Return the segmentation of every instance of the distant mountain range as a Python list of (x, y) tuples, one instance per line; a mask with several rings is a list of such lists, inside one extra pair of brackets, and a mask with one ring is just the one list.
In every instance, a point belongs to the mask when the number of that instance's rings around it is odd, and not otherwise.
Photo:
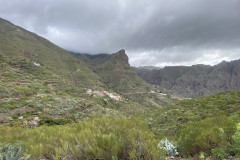
[(200, 65), (186, 66), (179, 66), (165, 67), (162, 69), (153, 69), (151, 70), (143, 68), (135, 68), (138, 76), (139, 76), (151, 84), (156, 85), (163, 90), (165, 90), (172, 94), (176, 94), (182, 97), (195, 97), (214, 94), (217, 93), (227, 91), (240, 89), (240, 82), (239, 84), (240, 76), (240, 60), (233, 60), (235, 61), (228, 62), (224, 61), (217, 65), (213, 66), (208, 65), (204, 65), (198, 64)]
[[(79, 58), (83, 62), (89, 65), (92, 70), (99, 75), (105, 84), (117, 92), (128, 92), (135, 89), (135, 92), (139, 92), (147, 89), (148, 90), (151, 88), (149, 84), (154, 85), (159, 91), (172, 95), (176, 95), (183, 98), (189, 98), (210, 95), (222, 92), (240, 89), (240, 83), (238, 82), (240, 79), (240, 60), (236, 60), (229, 62), (224, 61), (219, 64), (214, 66), (199, 64), (191, 66), (168, 66), (163, 68), (152, 66), (147, 66), (131, 67), (128, 63), (128, 58), (124, 50), (122, 50), (114, 54), (100, 54), (96, 55), (84, 54), (74, 54), (74, 56)], [(121, 58), (123, 60), (119, 64), (114, 60), (114, 56), (118, 54), (119, 55), (117, 59), (118, 63)], [(121, 79), (127, 80), (121, 83)], [(145, 80), (143, 82), (139, 77)], [(121, 75), (116, 74), (121, 72)], [(119, 84), (124, 84), (122, 86)], [(145, 81), (149, 83), (145, 83)]]
[(136, 68), (140, 69), (144, 69), (151, 70), (156, 69), (157, 70), (162, 69), (160, 67), (150, 66), (140, 66)]

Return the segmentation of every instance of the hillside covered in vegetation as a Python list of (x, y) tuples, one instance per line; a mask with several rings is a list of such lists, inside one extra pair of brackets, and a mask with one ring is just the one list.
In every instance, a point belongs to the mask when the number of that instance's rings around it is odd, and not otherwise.
[[(44, 117), (50, 117), (54, 119), (81, 119), (92, 113), (105, 113), (125, 115), (135, 114), (153, 106), (158, 106), (149, 93), (151, 86), (137, 76), (134, 70), (129, 67), (128, 60), (122, 62), (121, 58), (113, 54), (114, 61), (108, 61), (104, 68), (98, 72), (102, 72), (106, 70), (107, 75), (103, 74), (95, 73), (89, 65), (75, 57), (71, 54), (41, 37), (16, 26), (5, 20), (0, 19), (0, 68), (0, 102), (1, 106), (0, 111), (0, 123), (6, 123), (20, 115), (26, 115), (32, 114)], [(141, 100), (143, 100), (134, 94), (140, 91), (138, 86), (143, 86), (144, 90), (144, 94), (140, 94), (142, 98), (149, 101), (146, 105), (142, 105)], [(117, 73), (121, 76), (115, 78), (108, 83), (107, 80), (110, 76)], [(128, 100), (129, 95), (125, 96), (124, 92), (128, 92), (137, 98)], [(168, 103), (172, 101), (169, 97), (158, 102), (161, 103)], [(118, 64), (117, 67), (109, 66), (110, 62), (113, 64)], [(126, 66), (129, 71), (121, 70)], [(120, 71), (113, 70), (111, 73), (111, 67)], [(133, 90), (133, 86), (138, 90)]]
[(184, 100), (173, 105), (163, 106), (143, 114), (142, 117), (144, 119), (148, 122), (149, 126), (154, 132), (163, 136), (167, 136), (171, 139), (174, 139), (179, 148), (181, 153), (186, 156), (193, 156), (198, 154), (211, 155), (216, 156), (216, 154), (223, 157), (219, 159), (239, 155), (239, 131), (240, 117), (240, 90), (234, 91), (226, 92), (210, 96), (196, 98), (189, 100)]

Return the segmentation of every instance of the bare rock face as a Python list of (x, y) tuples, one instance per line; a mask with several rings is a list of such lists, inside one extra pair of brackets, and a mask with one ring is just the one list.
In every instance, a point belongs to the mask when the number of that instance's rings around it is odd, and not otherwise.
[(214, 66), (204, 65), (194, 65), (189, 67), (183, 66), (166, 67), (162, 69), (158, 70), (135, 69), (138, 75), (139, 76), (144, 79), (148, 82), (152, 84), (160, 86), (160, 87), (170, 91), (174, 94), (180, 95), (184, 97), (195, 97), (214, 94), (221, 92), (235, 90), (240, 89), (240, 60), (237, 60), (229, 62), (224, 61), (219, 64)]
[(129, 60), (127, 55), (126, 54), (124, 49), (121, 50), (117, 52), (112, 55), (114, 59), (115, 59), (124, 63), (129, 64), (128, 62)]

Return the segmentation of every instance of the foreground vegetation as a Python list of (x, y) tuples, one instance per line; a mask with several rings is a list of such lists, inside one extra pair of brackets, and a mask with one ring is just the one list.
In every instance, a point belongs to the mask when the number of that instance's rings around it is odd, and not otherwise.
[(196, 122), (188, 122), (184, 127), (180, 129), (180, 133), (177, 137), (177, 142), (180, 152), (185, 156), (193, 156), (197, 154), (202, 154), (206, 156), (212, 156), (219, 159), (227, 158), (235, 156), (239, 156), (240, 152), (239, 151), (239, 127), (237, 131), (237, 128), (236, 119), (225, 117), (227, 116), (218, 116), (211, 118), (207, 118), (203, 120)]
[(146, 123), (142, 121), (133, 118), (129, 119), (121, 118), (123, 119), (116, 118), (109, 116), (92, 116), (91, 118), (85, 121), (78, 121), (77, 123), (58, 126), (43, 126), (33, 129), (25, 129), (17, 126), (15, 127), (0, 127), (0, 142), (3, 144), (15, 144), (16, 147), (21, 148), (24, 152), (23, 156), (31, 155), (31, 159), (35, 158), (58, 159), (69, 159), (73, 158), (78, 159), (151, 159), (158, 159), (162, 153), (160, 149), (157, 147), (160, 140), (149, 130)]
[(186, 157), (190, 156), (191, 157), (197, 155), (202, 155), (202, 157), (208, 156), (212, 156), (221, 159), (233, 156), (239, 156), (239, 146), (240, 140), (236, 137), (239, 137), (239, 127), (237, 131), (240, 120), (239, 116), (240, 114), (239, 106), (240, 102), (240, 91), (232, 91), (230, 92), (226, 92), (215, 95), (203, 97), (196, 98), (191, 100), (184, 100), (173, 105), (164, 106), (147, 112), (142, 115), (142, 118), (148, 121), (149, 127), (156, 133), (160, 133), (164, 136), (167, 136), (175, 141), (182, 156)]

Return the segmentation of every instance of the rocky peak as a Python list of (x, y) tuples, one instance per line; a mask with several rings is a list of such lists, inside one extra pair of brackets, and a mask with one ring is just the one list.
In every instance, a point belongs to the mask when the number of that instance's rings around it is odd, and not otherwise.
[(128, 64), (128, 56), (126, 54), (124, 49), (123, 49), (119, 51), (113, 54), (112, 53), (113, 58), (119, 61), (121, 61)]
[(224, 60), (222, 62), (218, 64), (218, 66), (222, 66), (227, 64), (228, 62)]

